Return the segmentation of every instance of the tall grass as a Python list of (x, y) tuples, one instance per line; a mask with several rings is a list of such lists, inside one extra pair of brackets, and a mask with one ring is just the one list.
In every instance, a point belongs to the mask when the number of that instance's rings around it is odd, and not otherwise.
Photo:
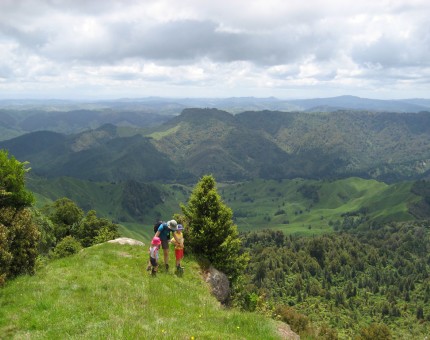
[[(34, 276), (23, 276), (9, 282), (0, 291), (0, 339), (145, 339), (165, 338), (174, 339), (254, 339), (278, 339), (274, 321), (253, 313), (242, 313), (238, 311), (224, 309), (210, 294), (207, 286), (202, 280), (197, 263), (190, 259), (185, 259), (184, 264), (186, 268), (183, 276), (179, 277), (172, 272), (160, 271), (156, 277), (152, 277), (145, 270), (147, 259), (147, 247), (110, 244), (104, 244), (85, 249), (74, 256), (53, 261), (48, 263), (38, 270)], [(169, 263), (174, 267), (174, 260), (172, 256)]]

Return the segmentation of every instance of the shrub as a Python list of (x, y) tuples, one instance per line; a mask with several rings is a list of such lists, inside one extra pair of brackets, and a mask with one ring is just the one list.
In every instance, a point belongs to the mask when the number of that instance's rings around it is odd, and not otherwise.
[(56, 246), (53, 251), (52, 256), (54, 258), (60, 258), (72, 255), (79, 252), (82, 248), (80, 242), (73, 237), (71, 236), (67, 236), (61, 240)]
[(280, 317), (281, 321), (285, 322), (285, 323), (289, 324), (292, 330), (298, 333), (303, 333), (308, 330), (309, 324), (309, 320), (306, 316), (295, 311), (294, 308), (286, 306), (279, 306), (275, 309), (275, 313)]
[(111, 224), (109, 226), (105, 226), (98, 230), (97, 236), (93, 239), (93, 244), (103, 243), (116, 238), (120, 236), (117, 230), (110, 227), (115, 225)]
[(37, 247), (40, 236), (40, 234), (33, 220), (31, 211), (27, 208), (21, 209), (17, 209), (13, 207), (0, 208), (0, 284), (4, 282), (8, 277), (13, 277), (25, 273), (33, 273), (36, 260), (38, 254)]
[(372, 340), (376, 339), (381, 340), (388, 340), (392, 339), (392, 337), (389, 329), (385, 324), (373, 323), (368, 327), (364, 328), (360, 331), (360, 335), (357, 339), (364, 340)]

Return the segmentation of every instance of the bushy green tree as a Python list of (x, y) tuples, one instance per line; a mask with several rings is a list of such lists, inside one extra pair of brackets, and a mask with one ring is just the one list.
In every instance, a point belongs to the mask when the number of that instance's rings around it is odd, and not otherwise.
[(57, 200), (51, 205), (45, 207), (44, 211), (53, 223), (54, 225), (54, 234), (57, 241), (61, 240), (65, 237), (73, 234), (72, 230), (78, 226), (84, 216), (84, 211), (76, 205), (76, 203), (68, 198), (64, 197)]
[(26, 162), (20, 162), (13, 157), (9, 157), (7, 151), (0, 149), (0, 284), (4, 283), (8, 277), (12, 277), (24, 273), (29, 273), (33, 272), (37, 255), (37, 246), (40, 235), (29, 208), (34, 200), (33, 194), (25, 189), (25, 175), (28, 170)]
[(194, 189), (190, 197), (187, 205), (180, 205), (187, 223), (186, 236), (187, 247), (196, 254), (202, 256), (208, 260), (218, 269), (224, 272), (233, 282), (243, 272), (248, 260), (248, 255), (241, 252), (241, 242), (238, 236), (237, 226), (235, 226), (232, 219), (233, 215), (232, 210), (223, 203), (216, 189), (216, 184), (215, 179), (210, 175), (202, 177)]
[[(53, 233), (56, 241), (55, 243), (63, 239), (67, 236), (73, 236), (84, 247), (88, 247), (94, 244), (103, 242), (119, 237), (118, 226), (105, 218), (98, 218), (95, 210), (88, 211), (86, 215), (82, 209), (78, 207), (76, 203), (70, 199), (65, 197), (55, 201), (54, 203), (45, 207), (45, 212), (53, 226)], [(49, 225), (46, 226), (48, 229)]]
[(25, 189), (25, 175), (30, 169), (25, 166), (29, 163), (16, 160), (13, 156), (9, 157), (7, 150), (0, 150), (0, 207), (10, 207), (21, 208), (31, 206), (34, 201), (33, 194)]

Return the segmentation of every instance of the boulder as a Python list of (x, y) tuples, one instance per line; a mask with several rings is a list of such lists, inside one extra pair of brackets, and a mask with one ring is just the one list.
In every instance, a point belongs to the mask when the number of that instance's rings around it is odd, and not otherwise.
[(211, 265), (205, 273), (204, 276), (205, 281), (210, 284), (212, 294), (216, 297), (218, 301), (222, 303), (226, 303), (229, 297), (230, 293), (230, 283), (226, 275), (218, 270)]
[(145, 244), (137, 240), (129, 238), (122, 237), (113, 240), (109, 240), (108, 243), (118, 243), (122, 245), (128, 244), (129, 245), (137, 245), (142, 246)]

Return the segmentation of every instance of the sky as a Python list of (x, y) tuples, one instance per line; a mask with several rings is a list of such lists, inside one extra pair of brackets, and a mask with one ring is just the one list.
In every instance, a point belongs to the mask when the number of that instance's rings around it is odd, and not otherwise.
[(0, 99), (46, 99), (109, 99), (157, 96), (164, 97), (275, 97), (285, 99), (299, 99), (345, 95), (382, 99), (430, 98), (430, 1), (426, 0), (219, 0), (122, 0), (0, 0)]

